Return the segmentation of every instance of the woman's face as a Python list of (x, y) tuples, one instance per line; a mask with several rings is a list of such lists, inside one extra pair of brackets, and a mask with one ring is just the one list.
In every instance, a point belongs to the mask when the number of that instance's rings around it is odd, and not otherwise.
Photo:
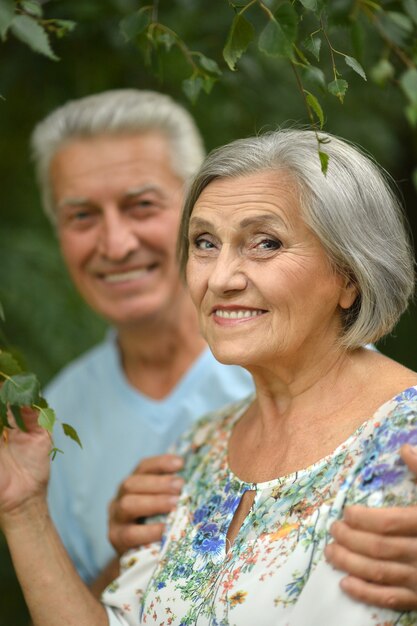
[(356, 293), (346, 280), (332, 269), (322, 246), (317, 238), (306, 225), (301, 214), (295, 183), (286, 172), (265, 171), (233, 179), (217, 179), (208, 185), (197, 200), (190, 220), (189, 233), (189, 257), (186, 274), (190, 293), (198, 312), (202, 331), (216, 358), (222, 362), (251, 367), (272, 365), (278, 360), (287, 359), (295, 365), (299, 359), (320, 358), (320, 353), (334, 348), (336, 338), (341, 334), (339, 307), (348, 308), (353, 303)]

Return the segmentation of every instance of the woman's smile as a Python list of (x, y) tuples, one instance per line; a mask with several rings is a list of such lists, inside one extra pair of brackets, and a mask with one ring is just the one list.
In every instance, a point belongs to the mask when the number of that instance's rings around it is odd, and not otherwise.
[(237, 323), (252, 321), (267, 313), (267, 311), (263, 309), (259, 309), (242, 307), (235, 307), (231, 306), (227, 307), (220, 307), (214, 307), (212, 314), (214, 321), (218, 324), (224, 326), (229, 326), (234, 325)]

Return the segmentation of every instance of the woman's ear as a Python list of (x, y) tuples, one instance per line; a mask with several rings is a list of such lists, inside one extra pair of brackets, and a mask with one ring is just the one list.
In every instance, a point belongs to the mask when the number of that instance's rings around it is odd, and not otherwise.
[(344, 280), (344, 284), (340, 295), (339, 302), (339, 306), (343, 309), (347, 310), (353, 305), (357, 298), (359, 294), (356, 284), (351, 278), (346, 277)]

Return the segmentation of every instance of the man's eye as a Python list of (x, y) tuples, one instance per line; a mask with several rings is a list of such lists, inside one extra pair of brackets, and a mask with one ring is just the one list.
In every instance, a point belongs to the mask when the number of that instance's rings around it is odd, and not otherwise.
[(148, 199), (142, 199), (137, 201), (131, 205), (132, 207), (147, 208), (153, 206), (154, 202)]
[(81, 210), (76, 212), (72, 214), (72, 219), (78, 221), (82, 221), (92, 217), (93, 213), (91, 211)]
[(154, 209), (157, 205), (156, 200), (145, 198), (140, 198), (136, 199), (132, 199), (126, 206), (126, 209), (133, 211), (137, 210), (139, 213), (147, 210)]

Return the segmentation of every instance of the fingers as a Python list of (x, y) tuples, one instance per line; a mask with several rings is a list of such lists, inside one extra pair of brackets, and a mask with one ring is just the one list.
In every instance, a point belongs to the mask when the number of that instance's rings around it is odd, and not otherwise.
[(133, 474), (124, 480), (119, 489), (117, 497), (119, 500), (126, 495), (137, 494), (156, 494), (177, 495), (180, 493), (184, 483), (183, 479), (173, 474), (160, 475)]
[[(147, 503), (140, 497), (139, 505), (136, 503), (132, 503), (132, 508), (127, 511), (124, 519), (120, 519), (120, 510), (126, 505), (119, 506), (119, 502), (110, 504), (110, 521), (108, 535), (110, 542), (118, 554), (122, 554), (128, 550), (133, 548), (160, 540), (164, 529), (165, 524), (137, 524), (134, 520), (138, 517), (147, 517), (152, 514), (146, 511), (154, 511), (159, 508), (158, 513), (169, 513), (175, 504), (165, 502), (162, 496), (156, 496), (149, 498)], [(138, 510), (146, 514), (142, 515), (135, 515)], [(115, 507), (116, 513), (112, 511), (112, 507)], [(148, 509), (145, 507), (148, 503)]]
[(8, 408), (7, 413), (7, 418), (8, 422), (13, 429), (19, 429), (19, 427), (27, 432), (38, 432), (42, 430), (38, 423), (39, 411), (28, 406), (20, 407)]
[(345, 593), (357, 600), (371, 605), (389, 609), (394, 609), (398, 611), (409, 611), (417, 609), (417, 596), (413, 591), (404, 588), (380, 585), (368, 582), (353, 576), (348, 576), (341, 581), (341, 587)]
[(417, 537), (417, 506), (378, 508), (371, 508), (355, 505), (345, 508), (343, 521), (352, 528), (368, 532), (385, 535), (409, 537)]
[(144, 518), (156, 515), (169, 513), (175, 506), (178, 500), (178, 496), (172, 495), (144, 495), (141, 494), (137, 495), (127, 495), (117, 500), (112, 501), (109, 508), (110, 523), (123, 524), (135, 521), (138, 518)]
[(326, 557), (333, 566), (337, 569), (345, 571), (351, 575), (371, 583), (382, 585), (400, 586), (410, 590), (417, 589), (417, 573), (414, 567), (408, 564), (380, 560), (353, 553), (342, 546), (337, 544), (331, 544), (326, 547), (325, 552)]
[(407, 465), (411, 472), (417, 475), (417, 449), (409, 444), (403, 445), (400, 451), (400, 454), (402, 458)]
[(160, 474), (173, 473), (179, 471), (183, 466), (183, 459), (176, 455), (168, 454), (145, 458), (141, 461), (134, 471), (134, 474)]
[(417, 558), (415, 541), (408, 538), (375, 535), (367, 532), (352, 530), (345, 522), (335, 522), (332, 526), (331, 531), (336, 543), (329, 544), (325, 549), (326, 559), (337, 569), (345, 572), (349, 575), (342, 580), (341, 585), (344, 591), (354, 598), (369, 604), (399, 610), (414, 610), (417, 606)]
[(341, 546), (354, 553), (369, 557), (375, 559), (400, 562), (413, 565), (417, 565), (417, 542), (414, 538), (402, 537), (398, 537), (387, 535), (381, 535), (351, 528), (348, 524), (343, 521), (337, 521), (332, 526), (330, 531), (336, 543)]
[(130, 549), (160, 541), (165, 527), (161, 522), (156, 524), (129, 524), (119, 528), (119, 531), (115, 541), (109, 532), (109, 539), (117, 551), (119, 555), (121, 555)]

